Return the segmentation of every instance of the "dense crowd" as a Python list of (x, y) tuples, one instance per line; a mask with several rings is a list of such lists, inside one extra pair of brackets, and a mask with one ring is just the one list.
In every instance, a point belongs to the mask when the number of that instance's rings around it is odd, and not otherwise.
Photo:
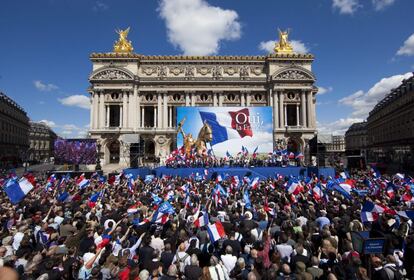
[(187, 154), (181, 149), (175, 149), (167, 158), (165, 162), (166, 166), (171, 168), (196, 167), (222, 167), (226, 166), (235, 167), (248, 167), (252, 166), (259, 167), (276, 167), (299, 166), (304, 164), (303, 159), (304, 157), (302, 153), (296, 153), (290, 152), (286, 149), (276, 149), (272, 152), (265, 155), (259, 155), (255, 152), (250, 154), (246, 149), (234, 155), (227, 152), (226, 156), (222, 157), (217, 157), (212, 150), (207, 150), (204, 154), (198, 155), (194, 152)]
[[(390, 177), (365, 172), (361, 172), (350, 177), (344, 173), (336, 178), (296, 178), (279, 176), (273, 179), (241, 178), (224, 174), (215, 178), (146, 177), (137, 179), (130, 173), (108, 178), (95, 174), (89, 180), (82, 176), (78, 178), (26, 175), (27, 180), (35, 187), (18, 202), (12, 205), (9, 190), (0, 193), (1, 215), (0, 279), (158, 279), (162, 280), (179, 279), (223, 280), (228, 279), (252, 280), (257, 279), (370, 279), (382, 280), (413, 279), (414, 255), (414, 238), (411, 218), (412, 180), (400, 174)], [(365, 231), (373, 238), (385, 238), (383, 254), (365, 255), (354, 247), (350, 233)], [(3, 178), (3, 188), (7, 188), (15, 178)]]

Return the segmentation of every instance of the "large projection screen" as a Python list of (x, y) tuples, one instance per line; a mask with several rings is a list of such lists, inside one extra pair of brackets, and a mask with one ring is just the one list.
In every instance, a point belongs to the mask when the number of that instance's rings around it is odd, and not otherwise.
[[(185, 134), (191, 133), (194, 139), (197, 139), (198, 134), (205, 121), (212, 127), (213, 141), (207, 145), (217, 157), (224, 157), (229, 154), (234, 157), (242, 151), (242, 147), (246, 148), (249, 154), (252, 154), (257, 147), (257, 156), (273, 152), (273, 128), (272, 107), (177, 107), (177, 128), (181, 121), (185, 119), (184, 124), (182, 127)], [(183, 137), (181, 133), (177, 133), (177, 147), (183, 146)]]
[(54, 155), (56, 164), (95, 164), (97, 155), (96, 148), (96, 139), (57, 139), (54, 143)]

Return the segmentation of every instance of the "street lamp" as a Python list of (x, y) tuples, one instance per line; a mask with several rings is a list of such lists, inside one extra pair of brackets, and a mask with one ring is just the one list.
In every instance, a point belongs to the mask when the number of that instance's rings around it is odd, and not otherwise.
[(99, 140), (97, 140), (97, 145), (96, 143), (97, 149), (97, 155), (96, 164), (95, 171), (99, 171), (103, 169), (102, 168), (100, 164), (101, 149), (101, 145)]

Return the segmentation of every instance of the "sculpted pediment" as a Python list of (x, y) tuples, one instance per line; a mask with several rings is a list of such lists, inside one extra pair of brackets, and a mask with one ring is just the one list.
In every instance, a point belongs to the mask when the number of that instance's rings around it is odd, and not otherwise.
[(298, 66), (291, 67), (290, 65), (290, 67), (286, 67), (278, 70), (272, 76), (272, 80), (285, 81), (315, 81), (315, 77), (312, 72), (302, 67)]
[(99, 69), (93, 72), (90, 76), (90, 80), (110, 81), (117, 80), (123, 81), (127, 80), (131, 80), (135, 79), (133, 77), (134, 75), (127, 70), (123, 69), (115, 68), (105, 68), (103, 69)]

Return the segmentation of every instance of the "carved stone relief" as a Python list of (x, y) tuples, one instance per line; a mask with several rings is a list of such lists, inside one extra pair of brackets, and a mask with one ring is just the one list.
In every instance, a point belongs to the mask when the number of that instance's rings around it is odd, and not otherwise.
[(104, 70), (96, 74), (91, 78), (94, 80), (131, 80), (132, 78), (131, 76), (126, 74), (126, 73), (119, 70), (113, 69), (107, 69), (109, 70)]

